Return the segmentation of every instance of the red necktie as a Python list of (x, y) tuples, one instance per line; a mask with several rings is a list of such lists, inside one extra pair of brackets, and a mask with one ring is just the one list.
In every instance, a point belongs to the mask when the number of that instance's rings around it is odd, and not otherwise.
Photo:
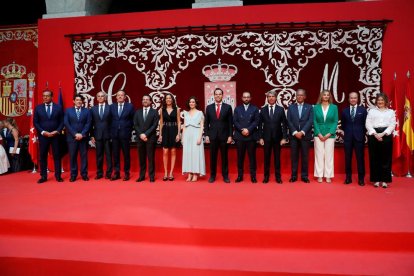
[(220, 115), (220, 104), (217, 104), (216, 115), (217, 119), (219, 119)]

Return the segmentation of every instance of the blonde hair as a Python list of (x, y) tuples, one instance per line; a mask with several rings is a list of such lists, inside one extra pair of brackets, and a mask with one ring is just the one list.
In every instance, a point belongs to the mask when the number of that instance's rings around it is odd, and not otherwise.
[(332, 102), (332, 95), (330, 91), (328, 90), (322, 90), (319, 95), (317, 100), (317, 104), (321, 104), (322, 102), (322, 97), (324, 93), (329, 93), (329, 104), (333, 103)]

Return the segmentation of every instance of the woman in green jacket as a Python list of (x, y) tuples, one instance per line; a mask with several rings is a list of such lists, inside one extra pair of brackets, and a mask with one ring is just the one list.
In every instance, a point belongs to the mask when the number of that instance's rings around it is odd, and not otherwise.
[(334, 150), (337, 126), (338, 124), (338, 107), (332, 103), (332, 96), (329, 90), (322, 90), (319, 96), (317, 103), (314, 107), (314, 147), (315, 155), (314, 176), (317, 177), (318, 182), (322, 182), (322, 178), (325, 177), (327, 183), (331, 183), (331, 178), (334, 177)]

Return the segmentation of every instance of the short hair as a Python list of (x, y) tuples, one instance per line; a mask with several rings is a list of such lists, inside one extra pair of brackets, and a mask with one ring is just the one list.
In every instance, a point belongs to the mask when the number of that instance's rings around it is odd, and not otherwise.
[(303, 93), (306, 97), (306, 90), (305, 89), (299, 88), (298, 90), (297, 88), (296, 94), (300, 92), (300, 91), (303, 92)]
[(359, 94), (357, 92), (351, 91), (353, 92), (350, 92), (348, 96), (350, 96), (352, 94), (356, 94), (359, 99)]
[(267, 96), (271, 95), (276, 96), (276, 92), (273, 90), (269, 90), (271, 91), (266, 92), (266, 96)]
[(79, 97), (80, 98), (81, 98), (82, 101), (84, 101), (84, 96), (80, 94), (76, 94), (73, 96), (73, 100), (77, 100), (75, 99)]
[(197, 98), (195, 96), (191, 96), (188, 100), (186, 104), (187, 108), (190, 109), (190, 108), (189, 104), (192, 99), (195, 101), (196, 105), (197, 108), (199, 106), (199, 102)]
[(175, 108), (176, 108), (176, 103), (175, 99), (172, 94), (167, 94), (163, 97), (162, 104), (162, 108), (165, 109), (166, 109), (167, 103), (166, 105), (166, 100), (167, 96), (170, 96), (172, 99), (172, 107)]
[(103, 91), (99, 91), (96, 95), (101, 94), (99, 93), (103, 94), (104, 97), (107, 97), (107, 93)]
[(150, 95), (149, 94), (145, 94), (142, 96), (142, 100), (144, 97), (149, 97), (149, 98), (152, 103), (152, 99)]
[(221, 91), (221, 94), (224, 95), (224, 93), (222, 89), (217, 87), (216, 89), (215, 87), (213, 94), (215, 95), (216, 90), (217, 91)]
[(242, 94), (243, 97), (243, 94), (248, 93), (251, 98), (251, 93), (248, 91), (244, 91)]
[(126, 94), (126, 92), (122, 90), (119, 90), (115, 93), (118, 94), (120, 92), (124, 93), (125, 96)]
[(382, 93), (377, 94), (375, 101), (376, 105), (379, 98), (382, 98), (384, 100), (386, 108), (387, 107), (389, 106), (389, 99), (387, 95), (385, 93), (381, 92)]
[(332, 99), (332, 95), (330, 91), (328, 90), (322, 90), (319, 95), (317, 100), (317, 104), (321, 104), (322, 102), (322, 97), (324, 93), (329, 93), (330, 97), (329, 98), (329, 103), (331, 104), (333, 102)]
[(42, 94), (46, 92), (49, 92), (52, 98), (53, 96), (53, 91), (49, 89), (46, 89), (42, 91)]

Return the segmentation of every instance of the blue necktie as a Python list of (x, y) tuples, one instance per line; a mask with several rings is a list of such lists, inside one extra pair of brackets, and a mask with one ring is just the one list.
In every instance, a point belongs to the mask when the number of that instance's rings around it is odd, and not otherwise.
[(47, 104), (46, 107), (46, 112), (49, 119), (51, 116), (50, 104)]
[(274, 113), (273, 106), (270, 106), (270, 117), (272, 120)]
[(76, 113), (78, 121), (80, 117), (80, 108), (76, 108)]
[(103, 105), (100, 105), (100, 107), (99, 114), (101, 120), (103, 117)]
[(299, 118), (301, 118), (302, 108), (304, 106), (300, 105), (298, 106)]
[(351, 118), (353, 122), (355, 118), (355, 106), (352, 106), (351, 113)]

